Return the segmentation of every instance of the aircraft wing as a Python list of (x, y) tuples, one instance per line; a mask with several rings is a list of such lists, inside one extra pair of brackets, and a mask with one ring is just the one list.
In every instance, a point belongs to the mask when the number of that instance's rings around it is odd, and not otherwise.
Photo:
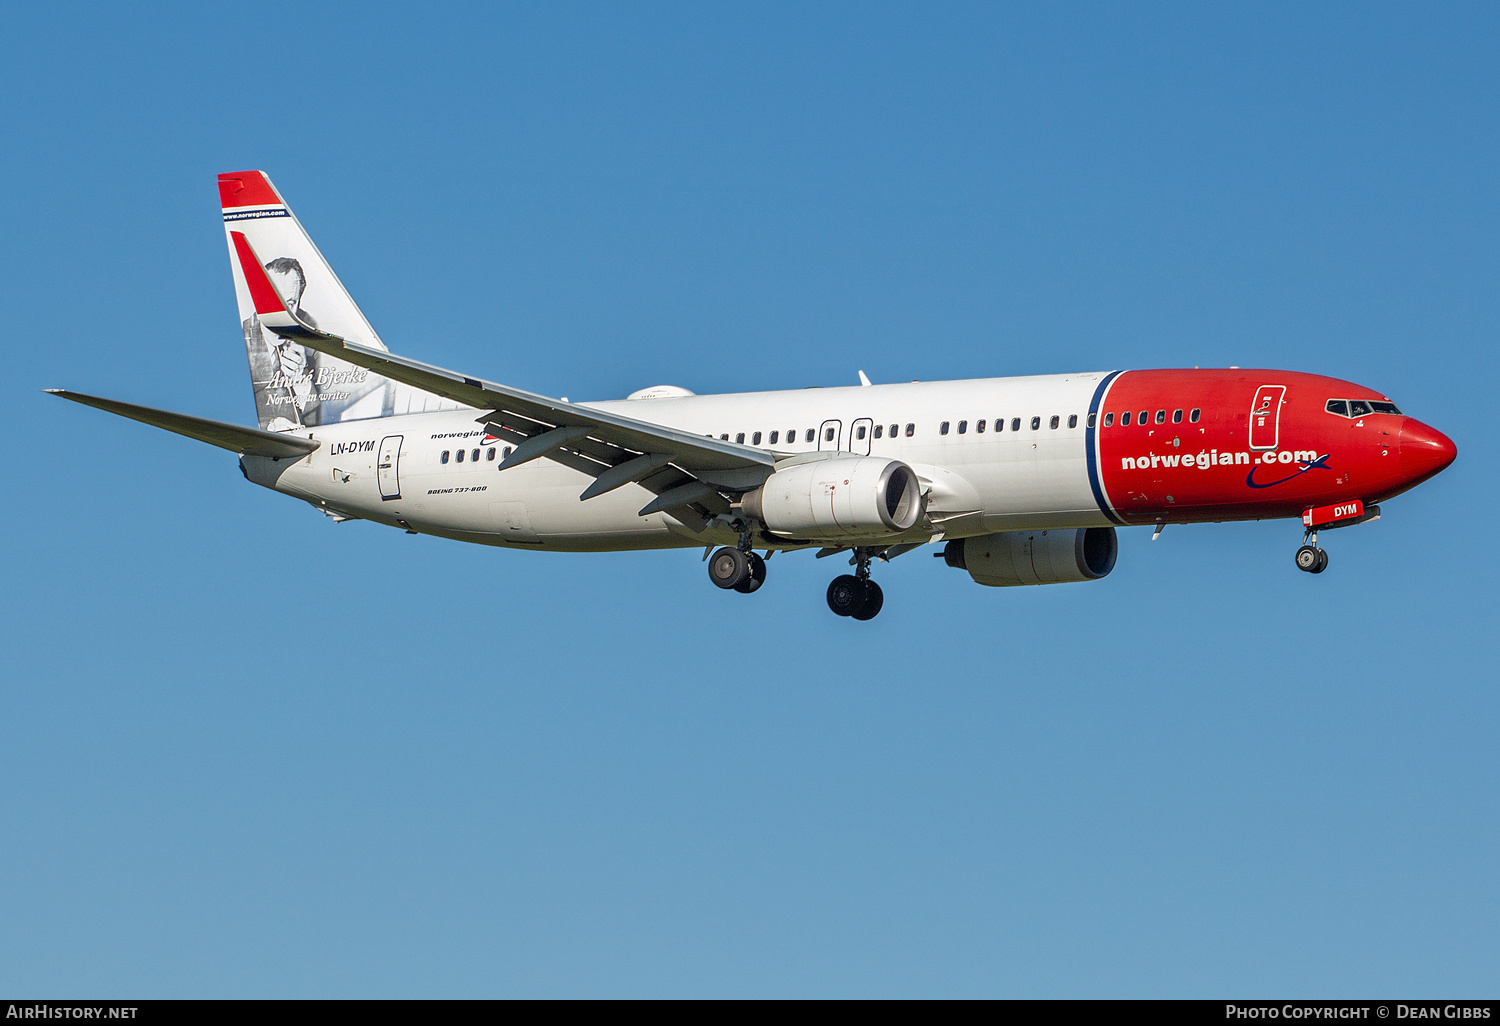
[(47, 389), (47, 393), (161, 428), (238, 453), (276, 458), (299, 458), (319, 448), (321, 443), (294, 435), (282, 434), (58, 389)]
[(667, 512), (699, 531), (712, 514), (728, 512), (730, 506), (722, 492), (741, 492), (758, 487), (773, 470), (776, 456), (764, 450), (690, 433), (587, 406), (555, 399), (397, 356), (319, 330), (303, 320), (278, 292), (247, 240), (239, 233), (230, 233), (262, 326), (319, 352), (482, 411), (476, 420), (497, 436), (516, 443), (500, 470), (543, 456), (591, 475), (596, 481), (579, 496), (584, 500), (636, 481), (658, 494), (640, 513)]
[[(589, 437), (638, 453), (671, 453), (685, 464), (708, 472), (774, 465), (774, 455), (756, 448), (686, 432), (479, 379), (327, 336), (315, 340), (296, 334), (295, 339), (304, 345), (374, 372), (486, 412), (475, 420), (506, 429), (530, 451), (513, 453), (509, 460), (511, 466), (544, 454), (552, 448), (574, 448), (573, 442)], [(557, 432), (546, 447), (533, 445), (550, 432)]]

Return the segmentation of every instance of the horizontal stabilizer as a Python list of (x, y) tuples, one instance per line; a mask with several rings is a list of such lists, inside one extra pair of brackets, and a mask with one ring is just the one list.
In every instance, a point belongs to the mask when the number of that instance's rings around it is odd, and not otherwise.
[(272, 432), (58, 389), (48, 389), (47, 393), (170, 431), (241, 454), (278, 458), (299, 458), (319, 448), (321, 443), (310, 439)]

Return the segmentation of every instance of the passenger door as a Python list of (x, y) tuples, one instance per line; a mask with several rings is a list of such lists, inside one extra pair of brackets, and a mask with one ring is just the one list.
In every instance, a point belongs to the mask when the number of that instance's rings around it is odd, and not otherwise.
[(1255, 394), (1250, 417), (1249, 446), (1253, 449), (1275, 449), (1278, 444), (1280, 411), (1286, 387), (1281, 385), (1261, 385)]
[(393, 500), (401, 498), (399, 483), (399, 462), (400, 448), (403, 436), (388, 436), (382, 439), (379, 450), (377, 465), (377, 481), (382, 500)]
[(818, 447), (820, 451), (843, 451), (841, 447), (841, 420), (825, 420), (818, 430)]

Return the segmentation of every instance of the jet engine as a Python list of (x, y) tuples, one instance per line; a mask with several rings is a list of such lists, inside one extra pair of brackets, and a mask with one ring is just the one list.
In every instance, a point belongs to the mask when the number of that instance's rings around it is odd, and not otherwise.
[(997, 587), (1077, 582), (1098, 579), (1108, 575), (1114, 567), (1118, 551), (1117, 536), (1114, 527), (1066, 530), (1004, 532), (950, 541), (944, 549), (944, 558), (949, 566), (967, 570), (976, 583)]
[(876, 457), (840, 457), (795, 465), (773, 473), (760, 488), (741, 496), (741, 511), (764, 522), (772, 532), (796, 538), (887, 537), (912, 529), (922, 512), (921, 486), (916, 473), (903, 462)]

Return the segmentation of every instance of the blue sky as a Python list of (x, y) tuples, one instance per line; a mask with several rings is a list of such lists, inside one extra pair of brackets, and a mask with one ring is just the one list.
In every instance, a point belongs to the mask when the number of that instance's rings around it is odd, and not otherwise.
[[(1500, 807), (1494, 579), (1497, 196), (1500, 15), (1492, 5), (621, 6), (35, 6), (10, 10), (0, 44), (0, 213), (7, 481), (0, 597), (0, 992), (45, 996), (978, 995), (1003, 996), (1493, 996), (1500, 978)], [(1292, 567), (1299, 525), (1283, 522), (1123, 531), (1115, 573), (1090, 585), (985, 590), (919, 551), (878, 569), (887, 605), (871, 625), (833, 618), (822, 601), (832, 561), (782, 555), (755, 597), (718, 593), (694, 552), (555, 556), (492, 550), (322, 518), (302, 504), (246, 484), (229, 454), (41, 395), (59, 386), (246, 423), (254, 416), (213, 185), (217, 171), (269, 172), (384, 338), (399, 353), (551, 394), (599, 400), (665, 381), (703, 392), (925, 379), (1134, 367), (1256, 365), (1327, 373), (1377, 387), (1457, 441), (1459, 462), (1364, 527), (1327, 536), (1331, 570), (1314, 578)]]

